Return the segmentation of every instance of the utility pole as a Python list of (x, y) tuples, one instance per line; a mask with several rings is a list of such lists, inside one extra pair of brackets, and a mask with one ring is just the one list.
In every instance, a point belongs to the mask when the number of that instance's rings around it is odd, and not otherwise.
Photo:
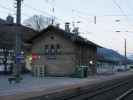
[(17, 25), (20, 25), (21, 23), (21, 2), (24, 0), (14, 0), (17, 2), (16, 5), (17, 3), (16, 7), (17, 5), (16, 9), (17, 7), (16, 16), (16, 21)]
[(98, 23), (97, 22), (97, 18), (98, 17), (94, 16), (94, 24)]
[(127, 48), (126, 45), (126, 39), (124, 39), (124, 44), (125, 48), (124, 46), (125, 50), (125, 59), (127, 56), (126, 51), (127, 53), (126, 48)]
[(125, 60), (125, 70), (127, 67), (127, 46), (126, 39), (124, 39), (124, 48)]
[[(20, 79), (21, 65), (20, 59), (21, 51), (21, 47), (22, 45), (21, 34), (22, 36), (21, 32), (17, 32), (16, 35), (15, 48), (15, 60), (14, 73), (15, 77), (16, 75), (16, 80), (19, 80)], [(17, 26), (20, 26), (21, 24), (21, 4), (23, 0), (15, 0), (16, 2), (16, 22)]]

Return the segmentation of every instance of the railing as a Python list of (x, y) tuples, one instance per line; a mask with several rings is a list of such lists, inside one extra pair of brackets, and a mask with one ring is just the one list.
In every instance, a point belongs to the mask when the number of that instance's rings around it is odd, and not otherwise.
[(42, 64), (32, 64), (32, 75), (38, 77), (42, 77), (46, 76), (46, 66)]

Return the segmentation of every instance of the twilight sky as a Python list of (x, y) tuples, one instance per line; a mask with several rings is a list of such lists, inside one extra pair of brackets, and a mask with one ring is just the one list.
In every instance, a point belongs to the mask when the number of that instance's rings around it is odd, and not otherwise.
[[(133, 53), (133, 0), (24, 0), (23, 4), (22, 5), (22, 22), (26, 19), (36, 14), (39, 15), (49, 16), (53, 15), (57, 17), (58, 21), (63, 25), (60, 26), (64, 28), (64, 23), (66, 22), (70, 22), (71, 24), (71, 28), (73, 28), (73, 27), (72, 23), (75, 22), (75, 27), (77, 25), (80, 29), (81, 35), (98, 44), (105, 47), (113, 49), (121, 53), (122, 55), (124, 52), (124, 38), (128, 39), (127, 40), (127, 52), (128, 54)], [(15, 0), (0, 0), (0, 18), (1, 18), (5, 19), (8, 14), (12, 14), (15, 18)], [(97, 16), (97, 22), (95, 25), (94, 22), (94, 16)], [(54, 14), (52, 11), (53, 6), (54, 8)], [(76, 23), (78, 21), (80, 21), (80, 23)], [(120, 31), (121, 32), (116, 32), (116, 31)]]

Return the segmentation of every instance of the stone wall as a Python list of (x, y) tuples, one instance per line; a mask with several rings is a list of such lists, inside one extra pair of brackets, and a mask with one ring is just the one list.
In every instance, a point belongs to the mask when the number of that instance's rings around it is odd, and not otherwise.
[[(95, 67), (96, 55), (96, 48), (92, 46), (84, 45), (79, 44), (71, 41), (71, 40), (66, 37), (61, 33), (57, 31), (51, 32), (53, 31), (50, 31), (46, 32), (40, 37), (34, 40), (33, 44), (34, 44), (32, 48), (32, 52), (38, 53), (39, 57), (40, 58), (36, 60), (32, 63), (35, 65), (35, 64), (38, 65), (42, 64), (42, 66), (45, 66), (45, 72), (46, 75), (59, 76), (68, 76), (74, 74), (76, 65), (77, 66), (84, 65), (89, 67), (89, 69), (88, 73), (90, 74), (94, 74), (96, 71)], [(51, 50), (51, 52), (56, 52), (52, 54), (52, 55), (48, 53), (49, 49), (47, 48), (54, 48), (49, 50)], [(90, 61), (94, 62), (92, 63), (94, 64), (90, 64)]]
[[(39, 54), (40, 58), (32, 63), (37, 64), (42, 64), (42, 66), (46, 66), (46, 75), (63, 76), (68, 75), (66, 76), (73, 74), (75, 69), (76, 64), (75, 51), (76, 45), (72, 42), (71, 41), (64, 38), (64, 37), (57, 33), (56, 35), (54, 32), (48, 32), (46, 33), (41, 37), (35, 40), (33, 44), (34, 44), (32, 48), (32, 52), (40, 53)], [(59, 53), (56, 53), (52, 55), (45, 54), (47, 50), (46, 51), (46, 46), (47, 44), (50, 48), (51, 45), (56, 46), (54, 47), (55, 49), (57, 45), (61, 46), (59, 48)]]

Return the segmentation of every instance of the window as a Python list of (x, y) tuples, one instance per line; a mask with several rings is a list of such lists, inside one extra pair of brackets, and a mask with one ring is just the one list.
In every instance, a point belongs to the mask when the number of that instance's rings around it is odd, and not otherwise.
[(59, 54), (61, 53), (60, 45), (58, 43), (56, 46), (56, 53)]
[(52, 49), (54, 49), (54, 45), (52, 43), (51, 48)]
[(45, 49), (48, 49), (48, 45), (45, 45)]
[(49, 37), (53, 40), (54, 40), (54, 36)]
[(59, 44), (56, 45), (58, 50), (59, 48), (60, 50), (60, 45)]
[(55, 52), (56, 54), (55, 49), (55, 45), (51, 44), (50, 46), (49, 44), (49, 50), (48, 48), (49, 51), (47, 57), (48, 59), (52, 60), (56, 59), (56, 57)]
[(49, 45), (46, 44), (45, 47), (45, 54), (48, 54), (49, 52)]
[(52, 43), (50, 50), (52, 55), (55, 54), (55, 48), (53, 44)]
[(61, 53), (61, 50), (60, 47), (61, 49), (60, 44), (55, 44), (57, 45), (53, 44), (49, 44), (51, 45), (46, 44), (45, 47), (45, 55), (47, 55), (48, 59), (56, 59), (56, 55)]

